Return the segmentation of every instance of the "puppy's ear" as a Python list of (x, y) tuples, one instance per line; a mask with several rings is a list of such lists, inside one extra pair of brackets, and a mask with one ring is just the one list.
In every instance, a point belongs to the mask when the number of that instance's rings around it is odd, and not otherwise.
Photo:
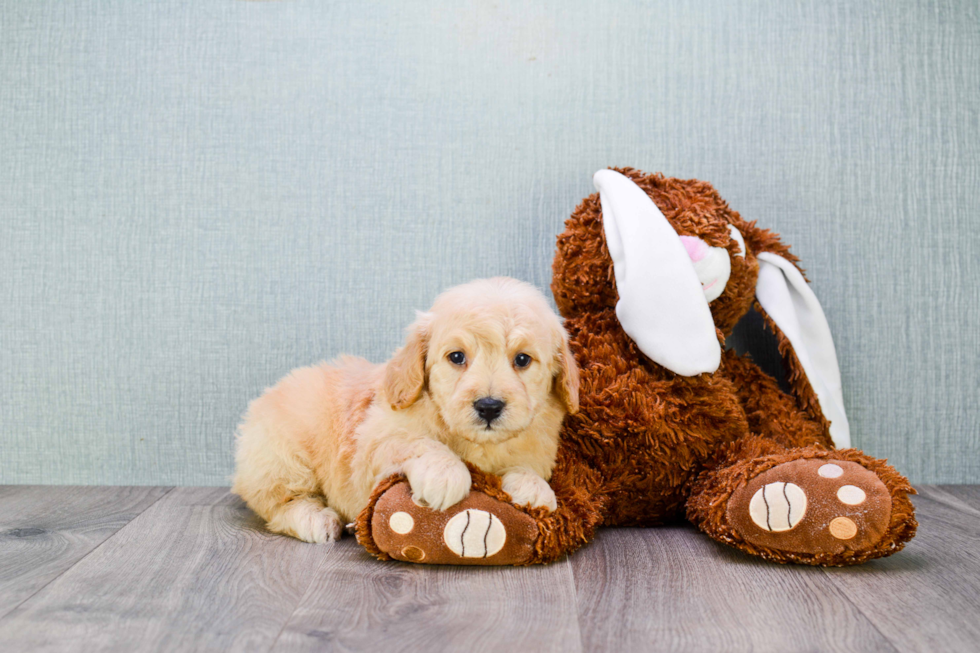
[(431, 314), (418, 312), (416, 321), (408, 329), (406, 344), (398, 350), (386, 366), (383, 389), (387, 399), (393, 409), (402, 409), (411, 405), (421, 396), (425, 383), (425, 364), (428, 345)]
[(579, 386), (580, 380), (579, 369), (569, 346), (568, 335), (561, 329), (561, 343), (557, 358), (558, 369), (555, 375), (554, 386), (556, 392), (569, 414), (576, 414), (579, 409)]

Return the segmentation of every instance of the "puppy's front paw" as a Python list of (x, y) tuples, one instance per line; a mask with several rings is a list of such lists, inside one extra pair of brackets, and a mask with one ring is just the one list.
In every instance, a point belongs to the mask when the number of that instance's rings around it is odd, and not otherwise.
[(505, 492), (510, 495), (514, 504), (521, 505), (530, 505), (534, 507), (546, 507), (550, 512), (554, 512), (557, 507), (556, 497), (553, 490), (545, 480), (532, 472), (524, 471), (507, 472), (502, 478), (502, 487)]
[(404, 469), (413, 493), (413, 499), (417, 502), (440, 511), (444, 510), (463, 500), (469, 493), (472, 481), (469, 470), (463, 462), (451, 454), (430, 454), (406, 461)]

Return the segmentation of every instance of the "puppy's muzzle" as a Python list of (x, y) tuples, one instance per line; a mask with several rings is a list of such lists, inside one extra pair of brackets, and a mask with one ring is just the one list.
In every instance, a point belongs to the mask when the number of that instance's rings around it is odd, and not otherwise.
[(500, 416), (506, 405), (504, 401), (491, 397), (483, 397), (473, 402), (473, 407), (480, 419), (486, 423), (488, 428), (492, 422)]

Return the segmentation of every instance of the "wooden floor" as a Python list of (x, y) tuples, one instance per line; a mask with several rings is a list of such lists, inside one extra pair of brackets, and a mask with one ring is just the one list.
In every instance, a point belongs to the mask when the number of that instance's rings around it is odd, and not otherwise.
[(499, 651), (518, 653), (545, 651), (980, 651), (980, 486), (923, 487), (917, 501), (920, 535), (901, 554), (851, 569), (801, 568), (762, 563), (713, 542), (687, 526), (653, 529), (605, 529), (591, 546), (552, 566), (528, 568), (427, 567), (374, 561), (349, 536), (337, 544), (316, 546), (264, 532), (261, 522), (223, 488), (129, 488), (0, 486), (0, 651), (194, 650)]

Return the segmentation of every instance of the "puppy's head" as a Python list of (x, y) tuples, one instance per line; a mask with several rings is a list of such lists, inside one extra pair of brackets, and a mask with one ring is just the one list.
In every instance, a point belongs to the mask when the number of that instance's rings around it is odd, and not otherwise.
[(557, 315), (551, 310), (542, 294), (529, 285), (507, 277), (476, 281), (450, 289), (439, 296), (429, 312), (420, 314), (410, 329), (406, 344), (388, 363), (383, 387), (388, 400), (394, 409), (408, 408), (425, 394), (431, 398), (448, 427), (456, 434), (476, 443), (502, 442), (518, 435), (543, 413), (577, 412), (578, 406), (578, 370), (568, 344), (568, 338)]

